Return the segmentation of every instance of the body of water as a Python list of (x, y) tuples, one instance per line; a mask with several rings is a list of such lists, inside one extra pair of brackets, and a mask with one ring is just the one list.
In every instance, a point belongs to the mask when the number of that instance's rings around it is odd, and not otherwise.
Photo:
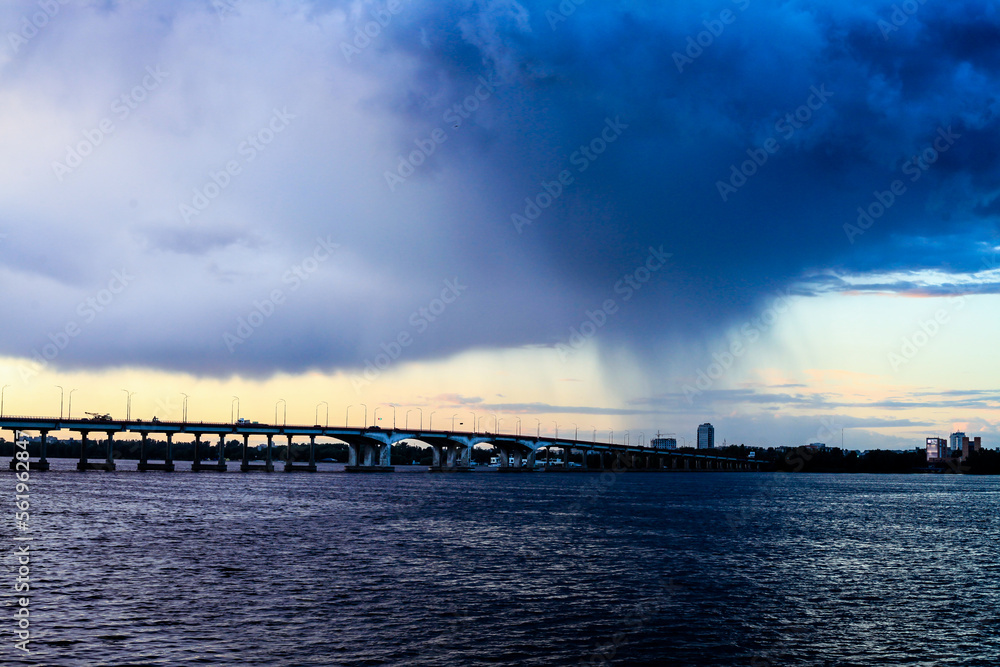
[(14, 649), (14, 475), (0, 475), (7, 512), (2, 661), (6, 665), (540, 665), (563, 664), (763, 665), (1000, 665), (1000, 477), (749, 474), (745, 473), (432, 474), (90, 473), (55, 472), (31, 474), (31, 656)]

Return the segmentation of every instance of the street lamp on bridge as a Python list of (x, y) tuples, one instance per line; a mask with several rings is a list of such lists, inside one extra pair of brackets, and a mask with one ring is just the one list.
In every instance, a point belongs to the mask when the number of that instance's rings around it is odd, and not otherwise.
[(74, 388), (69, 391), (68, 396), (68, 401), (67, 418), (72, 420), (72, 394), (79, 389)]
[(536, 437), (540, 437), (540, 419), (536, 417)]
[(360, 404), (364, 409), (364, 423), (362, 427), (367, 428), (368, 424), (367, 423), (367, 405), (365, 404)]
[(559, 426), (557, 421), (553, 421), (553, 422), (555, 426), (555, 439), (558, 439), (558, 434)]
[(277, 409), (279, 404), (283, 404), (283, 425), (287, 424), (287, 402), (284, 398), (277, 400), (275, 407), (275, 416), (274, 423), (276, 426), (278, 422), (277, 417)]
[(520, 437), (521, 433), (521, 420), (518, 416), (516, 419), (515, 429), (517, 438), (518, 437)]
[[(239, 420), (239, 397), (234, 395), (231, 402), (231, 422), (235, 423), (238, 418)], [(233, 407), (235, 404), (235, 413)]]
[(4, 385), (0, 390), (0, 419), (3, 415), (3, 395), (6, 389), (12, 385)]
[(592, 425), (593, 433), (592, 438), (592, 442), (596, 443), (597, 442), (597, 438), (596, 436), (597, 432), (597, 428), (596, 427)]
[(135, 396), (135, 392), (127, 389), (122, 389), (125, 393), (125, 421), (129, 421), (132, 417), (132, 397)]
[(58, 385), (55, 386), (60, 389), (60, 419), (62, 419), (63, 415), (63, 402), (64, 390), (62, 386)]
[(182, 404), (182, 420), (185, 424), (187, 421), (187, 408), (188, 400), (189, 396), (185, 393), (182, 392), (181, 394), (184, 398)]
[(429, 430), (433, 430), (433, 415), (434, 415), (436, 411), (431, 411), (429, 415)]
[(630, 446), (630, 432), (626, 429), (624, 436), (624, 442), (625, 446)]
[(326, 401), (322, 401), (317, 404), (315, 412), (315, 421), (318, 425), (318, 409), (321, 404), (326, 406), (325, 411), (326, 409), (325, 424), (327, 428), (329, 425), (329, 403)]
[(451, 418), (452, 424), (451, 431), (454, 432), (455, 430), (455, 419), (457, 416), (457, 414), (453, 414)]
[(578, 432), (579, 428), (577, 424), (573, 423), (575, 430), (574, 437), (574, 441), (578, 441)]
[(613, 429), (609, 429), (609, 444), (613, 444)]

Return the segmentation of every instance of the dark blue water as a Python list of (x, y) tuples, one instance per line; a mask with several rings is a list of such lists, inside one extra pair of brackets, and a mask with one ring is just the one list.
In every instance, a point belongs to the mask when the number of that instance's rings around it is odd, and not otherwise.
[[(717, 665), (1000, 665), (1000, 479), (947, 476), (851, 476), (714, 473), (647, 474), (391, 474), (87, 473), (33, 473), (32, 657), (13, 650), (12, 591), (14, 558), (5, 556), (1, 663), (21, 665), (485, 665), (614, 664)], [(13, 476), (2, 474), (5, 546), (13, 545)]]

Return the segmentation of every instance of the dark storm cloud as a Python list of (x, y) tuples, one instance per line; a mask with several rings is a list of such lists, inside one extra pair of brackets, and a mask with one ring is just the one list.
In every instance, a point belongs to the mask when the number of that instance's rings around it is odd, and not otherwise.
[[(644, 353), (667, 340), (703, 336), (759, 310), (763, 298), (821, 269), (847, 274), (932, 267), (954, 272), (980, 271), (982, 255), (995, 247), (998, 162), (998, 11), (988, 2), (927, 3), (891, 33), (877, 23), (891, 18), (894, 4), (817, 2), (585, 3), (553, 25), (557, 2), (406, 2), (367, 40), (354, 41), (385, 5), (357, 3), (235, 3), (222, 21), (208, 4), (161, 9), (127, 5), (67, 12), (3, 63), (12, 99), (33, 99), (44, 108), (7, 166), (6, 206), (12, 239), (1, 247), (7, 309), (38, 313), (29, 326), (2, 339), (1, 353), (28, 356), (124, 265), (137, 273), (136, 283), (57, 359), (60, 365), (103, 366), (122, 362), (216, 374), (361, 368), (402, 333), (413, 337), (401, 360), (441, 356), (473, 348), (557, 344), (609, 298), (618, 306), (597, 338)], [(106, 140), (65, 183), (56, 186), (48, 165), (105, 116), (112, 101), (157, 63), (170, 75)], [(196, 198), (232, 159), (241, 169), (186, 230), (177, 207)], [(235, 348), (223, 342), (277, 288), (287, 298)], [(251, 163), (241, 149), (281, 110), (293, 116), (287, 128)], [(438, 130), (448, 138), (390, 190), (386, 177)], [(419, 316), (456, 277), (469, 288), (433, 322)], [(295, 281), (318, 239), (330, 238), (341, 248)], [(673, 255), (651, 275), (643, 269), (652, 247)], [(11, 26), (33, 5), (25, 1), (2, 15)], [(871, 215), (854, 233), (859, 207)]]

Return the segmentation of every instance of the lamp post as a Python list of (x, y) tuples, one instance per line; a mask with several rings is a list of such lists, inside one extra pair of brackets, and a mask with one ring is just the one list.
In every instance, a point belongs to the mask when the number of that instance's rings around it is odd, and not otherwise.
[(63, 402), (64, 390), (62, 386), (56, 385), (56, 387), (60, 389), (60, 420), (62, 419), (63, 415)]
[(417, 409), (420, 416), (420, 420), (419, 427), (422, 432), (422, 408), (419, 408), (419, 407), (415, 409)]
[(188, 400), (189, 396), (185, 393), (180, 394), (185, 397), (182, 403), (182, 420), (185, 424), (187, 421), (187, 410)]
[(433, 431), (433, 417), (436, 411), (431, 411), (429, 415), (429, 430)]
[(540, 437), (540, 419), (536, 417), (536, 437)]
[(645, 441), (645, 437), (644, 432), (640, 432), (639, 435), (639, 446), (644, 446)]
[(481, 428), (481, 423), (482, 419), (488, 417), (484, 415), (479, 417), (476, 426), (477, 432), (482, 429)]
[(364, 421), (363, 428), (367, 428), (368, 424), (367, 423), (367, 405), (365, 404), (360, 404), (364, 409)]
[(3, 415), (3, 396), (6, 388), (12, 385), (4, 385), (0, 390), (0, 419)]
[(516, 420), (515, 428), (516, 434), (519, 438), (520, 437), (521, 429), (521, 419), (518, 417)]
[(577, 424), (575, 423), (574, 422), (575, 432), (574, 437), (574, 441), (578, 441), (578, 432), (579, 428)]
[(131, 420), (131, 398), (137, 392), (125, 390), (127, 394), (126, 415), (126, 420)]
[(500, 428), (502, 424), (503, 419), (496, 419), (495, 422), (495, 429), (497, 434), (501, 433), (500, 432)]
[(277, 425), (278, 424), (277, 415), (278, 404), (283, 404), (283, 416), (282, 425), (285, 425), (287, 422), (287, 404), (286, 400), (282, 398), (277, 401), (275, 407), (275, 415), (274, 424)]
[(395, 431), (396, 427), (396, 404), (391, 404), (391, 406), (393, 410), (393, 428)]
[(381, 406), (376, 406), (373, 411), (373, 425), (377, 426), (377, 422), (378, 418), (377, 416), (378, 410)]
[(558, 422), (554, 421), (553, 422), (555, 426), (555, 439), (558, 439), (558, 431), (559, 427)]
[(630, 433), (627, 429), (625, 432), (624, 439), (625, 437), (624, 442), (626, 447), (630, 446)]
[(593, 432), (592, 438), (592, 442), (597, 442), (597, 440), (596, 436), (597, 430), (595, 426), (592, 426)]
[[(231, 420), (234, 424), (239, 418), (239, 397), (234, 395), (231, 404)], [(233, 409), (234, 404), (236, 406), (235, 413)]]
[(609, 444), (613, 444), (613, 429), (609, 429)]
[(476, 434), (476, 427), (477, 429), (476, 422), (476, 416), (474, 411), (470, 412), (470, 413), (473, 418), (472, 423), (472, 432)]
[(325, 405), (326, 414), (325, 421), (325, 426), (328, 427), (329, 423), (329, 403), (325, 401), (321, 401), (321, 402), (317, 404), (315, 412), (315, 421), (318, 425), (318, 409), (320, 405)]
[(452, 425), (451, 430), (453, 433), (455, 429), (455, 419), (457, 416), (457, 414), (453, 414), (451, 418)]
[(404, 417), (404, 428), (408, 429), (408, 415), (414, 410), (411, 408), (406, 411)]
[(348, 405), (346, 409), (345, 418), (345, 427), (349, 426), (349, 412), (351, 408), (351, 407), (355, 407), (352, 405)]
[(74, 388), (69, 391), (68, 398), (67, 419), (72, 419), (72, 394), (79, 389)]

